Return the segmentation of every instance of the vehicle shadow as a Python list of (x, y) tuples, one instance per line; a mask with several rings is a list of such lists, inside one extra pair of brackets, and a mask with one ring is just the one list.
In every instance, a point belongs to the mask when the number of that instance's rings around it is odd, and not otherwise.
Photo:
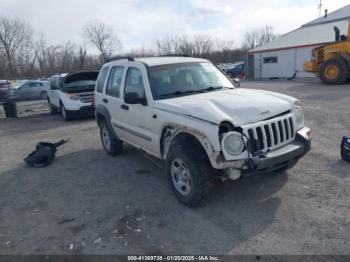
[(11, 118), (5, 119), (7, 118), (0, 119), (1, 131), (5, 134), (19, 134), (31, 132), (37, 132), (39, 131), (53, 129), (58, 127), (79, 125), (86, 122), (94, 121), (94, 117), (86, 117), (79, 119), (73, 119), (67, 122), (63, 120), (59, 114), (55, 114), (53, 115), (49, 113), (38, 113), (27, 116), (22, 116), (18, 118)]
[[(234, 252), (234, 248), (267, 229), (274, 220), (276, 211), (282, 201), (276, 194), (288, 180), (287, 173), (274, 174), (220, 183), (202, 206), (196, 209), (190, 209), (177, 202), (168, 185), (168, 181), (164, 171), (152, 162), (142, 153), (132, 147), (126, 146), (123, 154), (115, 158), (105, 155), (102, 149), (96, 150), (90, 149), (67, 154), (59, 154), (53, 164), (45, 168), (34, 169), (21, 164), (14, 169), (0, 173), (0, 205), (2, 209), (0, 219), (0, 231), (10, 244), (0, 244), (0, 254), (162, 254), (199, 254), (203, 253), (222, 254)], [(74, 243), (74, 250), (68, 250), (69, 243)], [(103, 239), (101, 244), (93, 243), (98, 238)]]
[(331, 174), (333, 174), (341, 178), (346, 178), (350, 176), (349, 170), (349, 166), (350, 164), (344, 160), (340, 159), (330, 165)]

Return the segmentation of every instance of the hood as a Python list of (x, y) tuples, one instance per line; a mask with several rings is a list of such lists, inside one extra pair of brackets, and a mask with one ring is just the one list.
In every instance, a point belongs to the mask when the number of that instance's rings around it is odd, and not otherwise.
[(65, 92), (82, 92), (93, 91), (95, 86), (96, 81), (98, 76), (99, 71), (81, 71), (83, 72), (72, 73), (65, 76), (63, 80), (62, 87), (62, 91)]
[(180, 97), (169, 99), (153, 101), (155, 109), (166, 111), (177, 114), (182, 114), (213, 123), (218, 124), (224, 121), (230, 121), (236, 126), (240, 126), (260, 121), (280, 114), (290, 110), (293, 108), (293, 104), (298, 100), (292, 97), (268, 91), (253, 90), (247, 89), (238, 88), (234, 89), (225, 89), (219, 91)]

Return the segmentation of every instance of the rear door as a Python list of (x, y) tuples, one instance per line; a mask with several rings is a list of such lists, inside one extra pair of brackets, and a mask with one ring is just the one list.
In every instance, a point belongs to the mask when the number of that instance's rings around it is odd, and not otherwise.
[(40, 98), (41, 94), (41, 87), (42, 87), (40, 83), (41, 82), (36, 82), (31, 84), (32, 86), (30, 92), (30, 97), (33, 98)]
[(125, 78), (125, 67), (122, 65), (115, 65), (110, 68), (108, 77), (106, 87), (104, 91), (104, 96), (102, 96), (100, 103), (107, 108), (110, 114), (112, 127), (120, 139), (125, 140), (125, 135), (123, 127), (122, 129), (121, 115), (122, 111), (121, 106), (123, 103), (121, 92), (123, 83)]

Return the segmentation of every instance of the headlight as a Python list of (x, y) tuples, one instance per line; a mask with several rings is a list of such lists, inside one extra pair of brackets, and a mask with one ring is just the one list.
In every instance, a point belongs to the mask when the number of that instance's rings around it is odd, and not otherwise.
[(298, 129), (298, 130), (302, 128), (304, 125), (304, 117), (303, 112), (301, 107), (296, 106), (294, 110), (295, 118)]
[(240, 154), (244, 149), (244, 145), (241, 134), (236, 132), (230, 132), (223, 135), (222, 144), (224, 150), (229, 154), (235, 156)]
[(74, 95), (76, 94), (69, 93), (65, 93), (66, 96), (72, 100), (79, 100), (78, 96)]

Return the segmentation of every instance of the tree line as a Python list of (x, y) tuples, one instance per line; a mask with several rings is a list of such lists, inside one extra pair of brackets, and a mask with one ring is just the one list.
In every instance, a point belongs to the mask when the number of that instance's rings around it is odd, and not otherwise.
[[(28, 79), (44, 77), (48, 77), (54, 74), (66, 72), (72, 72), (80, 70), (99, 69), (104, 62), (116, 55), (137, 57), (167, 55), (184, 55), (209, 59), (217, 63), (222, 63), (242, 61), (247, 51), (276, 38), (271, 26), (249, 32), (244, 35), (243, 42), (238, 48), (232, 40), (226, 40), (215, 38), (205, 34), (197, 34), (192, 36), (184, 35), (179, 36), (175, 35), (169, 35), (155, 40), (152, 47), (142, 47), (135, 49), (124, 51), (121, 39), (112, 26), (106, 24), (99, 21), (92, 21), (84, 25), (82, 29), (82, 35), (85, 44), (78, 44), (68, 41), (59, 45), (53, 45), (47, 42), (42, 34), (37, 36), (30, 24), (19, 18), (12, 18), (0, 16), (0, 79)], [(96, 49), (97, 54), (91, 54), (86, 51), (88, 45)]]

